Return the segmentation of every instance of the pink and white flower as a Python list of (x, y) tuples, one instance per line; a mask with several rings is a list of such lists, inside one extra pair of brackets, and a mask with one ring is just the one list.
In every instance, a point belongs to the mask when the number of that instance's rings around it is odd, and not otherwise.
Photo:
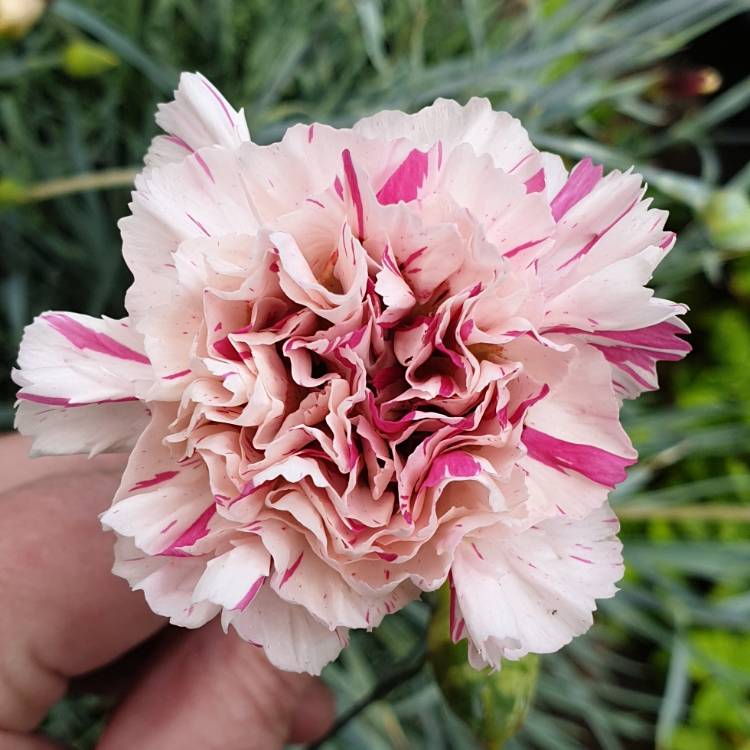
[(464, 106), (444, 99), (414, 115), (386, 111), (343, 130), (318, 124), (292, 126), (279, 144), (254, 145), (243, 118), (203, 76), (185, 74), (172, 103), (161, 106), (156, 119), (168, 134), (155, 138), (121, 227), (124, 257), (135, 278), (125, 301), (130, 316), (120, 321), (59, 312), (43, 313), (26, 331), (19, 358), (18, 428), (34, 437), (36, 453), (131, 451), (121, 485), (102, 522), (117, 533), (115, 572), (143, 591), (152, 609), (179, 625), (196, 628), (217, 615), (282, 668), (316, 673), (342, 650), (350, 628), (372, 629), (388, 614), (449, 580), (453, 593), (452, 637), (469, 639), (471, 662), (478, 666), (557, 649), (590, 627), (596, 598), (612, 596), (623, 571), (617, 521), (606, 499), (636, 455), (618, 420), (621, 401), (657, 387), (655, 363), (685, 356), (683, 306), (653, 297), (645, 284), (675, 239), (664, 227), (666, 213), (649, 208), (638, 174), (603, 171), (586, 158), (568, 172), (559, 157), (537, 151), (518, 121), (476, 98)]

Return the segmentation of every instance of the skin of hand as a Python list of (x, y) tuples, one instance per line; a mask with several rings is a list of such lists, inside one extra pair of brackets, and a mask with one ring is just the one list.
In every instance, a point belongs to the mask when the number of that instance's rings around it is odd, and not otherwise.
[(166, 620), (150, 612), (141, 593), (130, 591), (126, 581), (111, 575), (113, 536), (102, 531), (97, 516), (111, 503), (124, 463), (123, 456), (27, 458), (30, 442), (16, 435), (0, 436), (0, 750), (49, 750), (56, 746), (34, 732), (52, 704), (65, 694), (69, 680), (101, 670), (162, 630), (140, 671), (114, 713), (98, 746), (99, 750), (275, 750), (287, 743), (313, 742), (328, 731), (334, 716), (332, 696), (321, 681), (306, 675), (283, 673), (271, 666), (261, 650), (240, 640), (234, 633), (224, 634), (216, 620), (197, 630), (165, 629)]

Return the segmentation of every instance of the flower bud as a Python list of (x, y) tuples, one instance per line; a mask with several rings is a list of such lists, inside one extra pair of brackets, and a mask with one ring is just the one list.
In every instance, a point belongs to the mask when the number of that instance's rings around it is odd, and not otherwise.
[(107, 48), (98, 44), (82, 40), (77, 40), (68, 45), (63, 52), (63, 68), (68, 75), (75, 78), (84, 78), (96, 76), (118, 65), (119, 58)]
[(467, 643), (464, 639), (455, 645), (450, 638), (450, 593), (447, 584), (439, 593), (439, 603), (428, 632), (429, 659), (434, 671), (437, 682), (452, 710), (464, 721), (487, 750), (499, 750), (507, 740), (519, 730), (525, 718), (532, 701), (538, 675), (539, 659), (534, 653), (516, 661), (503, 661), (500, 671), (477, 671), (470, 666), (467, 657)]
[(45, 0), (0, 0), (0, 36), (15, 39), (22, 38), (37, 21), (44, 11), (46, 4)]
[(750, 249), (750, 200), (743, 191), (728, 189), (716, 191), (709, 200), (703, 213), (703, 218), (708, 229), (712, 242), (721, 249), (737, 251)]
[(679, 99), (710, 95), (715, 93), (721, 88), (722, 82), (721, 74), (716, 69), (708, 67), (696, 68), (678, 68), (670, 70), (665, 74), (663, 85), (665, 91), (672, 99)]
[(4, 178), (0, 180), (0, 210), (9, 207), (16, 206), (26, 201), (28, 194), (26, 188), (19, 183), (11, 179)]

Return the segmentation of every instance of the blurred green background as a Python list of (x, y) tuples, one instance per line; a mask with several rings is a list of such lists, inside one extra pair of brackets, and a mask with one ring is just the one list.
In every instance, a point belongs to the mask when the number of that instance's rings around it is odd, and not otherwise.
[[(384, 107), (413, 110), (441, 95), (462, 100), (480, 94), (522, 118), (537, 145), (573, 161), (587, 154), (610, 168), (634, 165), (647, 178), (655, 204), (668, 209), (680, 240), (653, 282), (662, 296), (689, 303), (694, 353), (681, 365), (661, 365), (662, 391), (625, 406), (624, 419), (642, 459), (612, 498), (623, 521), (627, 571), (620, 595), (600, 607), (596, 627), (560, 653), (543, 658), (532, 697), (534, 664), (492, 680), (462, 672), (449, 655), (425, 656), (425, 633), (437, 603), (419, 603), (390, 618), (373, 635), (355, 634), (352, 645), (324, 675), (338, 693), (340, 710), (357, 713), (324, 745), (325, 749), (490, 748), (509, 712), (531, 698), (531, 708), (520, 732), (503, 746), (511, 749), (750, 750), (750, 198), (750, 82), (747, 49), (749, 0), (271, 0), (55, 0), (30, 28), (8, 28), (0, 19), (0, 216), (0, 429), (11, 427), (14, 390), (8, 376), (24, 325), (41, 310), (53, 308), (120, 316), (128, 275), (120, 256), (116, 220), (127, 212), (128, 186), (154, 132), (155, 103), (169, 98), (180, 69), (199, 70), (212, 79), (236, 107), (244, 106), (254, 139), (269, 143), (292, 122), (318, 120), (342, 125)], [(58, 705), (45, 722), (46, 731), (75, 748), (91, 748), (114, 700), (76, 689)], [(18, 0), (28, 11), (34, 0)]]

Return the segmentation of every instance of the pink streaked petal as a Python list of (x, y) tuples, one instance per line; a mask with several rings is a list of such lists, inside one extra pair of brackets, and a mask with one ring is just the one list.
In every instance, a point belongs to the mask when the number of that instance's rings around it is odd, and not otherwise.
[(528, 409), (549, 394), (549, 387), (546, 383), (538, 394), (527, 399), (520, 403), (509, 418), (510, 424), (515, 424), (521, 420)]
[(185, 369), (180, 371), (163, 376), (162, 375), (162, 379), (167, 380), (172, 380), (183, 377), (191, 373), (193, 371), (190, 369)]
[(677, 337), (688, 334), (686, 328), (669, 321), (664, 322), (643, 328), (627, 331), (597, 330), (593, 331), (594, 334), (630, 344), (634, 346), (658, 350), (679, 352), (686, 354), (690, 352), (692, 348), (689, 343)]
[(602, 179), (603, 169), (601, 165), (594, 166), (591, 158), (587, 157), (577, 164), (572, 171), (566, 183), (552, 201), (550, 205), (554, 221), (559, 221), (568, 211), (591, 192), (596, 184)]
[(234, 118), (233, 117), (229, 110), (230, 109), (226, 101), (210, 82), (205, 79), (201, 79), (203, 84), (221, 108), (228, 122), (229, 126), (233, 128), (235, 124)]
[[(456, 603), (453, 609), (452, 632), (458, 631), (457, 621), (463, 617), (472, 665), (478, 668), (484, 664), (499, 667), (502, 659), (517, 659), (528, 653), (552, 653), (591, 627), (597, 599), (612, 597), (617, 591), (615, 583), (623, 575), (621, 545), (614, 535), (617, 530), (605, 521), (612, 511), (605, 505), (579, 520), (571, 520), (563, 516), (545, 520), (523, 531), (511, 534), (502, 525), (479, 531), (483, 560), (465, 541), (459, 545), (451, 571)], [(579, 541), (585, 541), (589, 552), (583, 557), (573, 551)]]
[(542, 237), (542, 239), (534, 240), (526, 242), (506, 252), (503, 257), (509, 258), (513, 258), (521, 252), (539, 245), (547, 239)]
[(168, 135), (164, 137), (168, 141), (174, 143), (184, 149), (191, 154), (195, 151), (184, 139), (176, 135)]
[(455, 451), (450, 453), (440, 455), (433, 461), (428, 474), (424, 482), (424, 486), (429, 488), (437, 485), (447, 478), (468, 478), (476, 476), (481, 473), (481, 466), (472, 456), (464, 451)]
[(234, 610), (244, 611), (256, 597), (264, 583), (266, 579), (266, 576), (260, 576), (252, 585), (247, 592), (237, 604), (235, 605)]
[(210, 234), (203, 224), (189, 213), (185, 214), (189, 220), (207, 237), (211, 236)]
[(420, 188), (428, 172), (429, 160), (429, 154), (414, 148), (390, 176), (378, 192), (376, 197), (380, 203), (385, 205), (397, 203), (402, 201), (407, 203), (416, 199)]
[(169, 480), (180, 474), (178, 470), (174, 470), (172, 471), (168, 471), (160, 472), (149, 478), (137, 482), (127, 491), (132, 492), (147, 488)]
[(676, 234), (673, 232), (667, 232), (664, 238), (659, 245), (660, 248), (666, 250), (670, 249), (674, 244), (676, 240)]
[(633, 209), (638, 201), (633, 201), (607, 226), (601, 231), (595, 234), (572, 256), (558, 267), (556, 270), (562, 270), (577, 260), (583, 257), (591, 251), (597, 243)]
[(543, 167), (524, 183), (528, 193), (534, 193), (543, 191), (546, 187), (545, 174)]
[[(656, 358), (650, 355), (646, 350), (615, 346), (611, 347), (594, 344), (593, 346), (603, 354), (607, 361), (615, 365), (622, 371), (628, 374), (645, 390), (654, 390), (656, 386), (648, 381), (631, 366), (633, 364), (651, 371), (656, 363)], [(681, 355), (666, 355), (662, 359), (680, 359)]]
[(160, 554), (166, 556), (186, 556), (190, 555), (181, 548), (191, 546), (208, 534), (208, 523), (213, 518), (216, 513), (216, 506), (212, 504), (196, 519), (194, 523), (167, 547)]
[(85, 326), (64, 314), (53, 313), (44, 315), (41, 318), (77, 348), (83, 350), (88, 350), (122, 359), (149, 365), (151, 361), (143, 354), (128, 347), (106, 334), (98, 332)]
[(195, 159), (212, 182), (215, 182), (214, 177), (204, 158), (197, 152), (185, 141), (181, 137), (174, 135), (165, 136), (166, 140), (172, 142), (188, 151)]
[(294, 562), (287, 568), (285, 572), (279, 585), (279, 589), (292, 577), (298, 568), (302, 561), (305, 552), (301, 552)]
[(356, 171), (353, 164), (350, 149), (345, 149), (342, 153), (342, 158), (344, 169), (345, 178), (350, 191), (351, 199), (356, 209), (357, 223), (357, 230), (356, 234), (358, 238), (363, 239), (365, 230), (364, 223), (364, 208)]
[(460, 611), (460, 607), (457, 600), (456, 593), (451, 573), (449, 576), (450, 601), (449, 616), (449, 622), (450, 636), (453, 643), (459, 643), (463, 634), (465, 623)]
[(70, 402), (69, 398), (47, 396), (25, 392), (21, 392), (17, 394), (18, 400), (23, 400), (44, 405), (55, 406), (68, 406)]
[(523, 429), (522, 440), (531, 458), (562, 472), (573, 470), (599, 484), (612, 488), (626, 478), (625, 468), (635, 463), (635, 459), (619, 456), (595, 446), (573, 443), (559, 439), (528, 426)]
[(335, 191), (339, 198), (343, 201), (344, 198), (343, 185), (339, 177), (337, 176), (334, 181), (333, 186)]

